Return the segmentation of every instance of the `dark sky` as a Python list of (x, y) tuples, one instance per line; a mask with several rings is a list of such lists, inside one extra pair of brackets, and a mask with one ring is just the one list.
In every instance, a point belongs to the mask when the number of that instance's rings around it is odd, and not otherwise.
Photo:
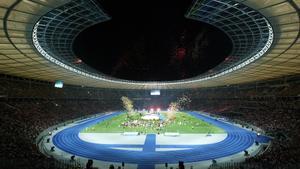
[(217, 29), (207, 24), (192, 20), (186, 19), (184, 16), (191, 4), (191, 0), (105, 0), (99, 0), (99, 2), (106, 13), (113, 18), (109, 21), (88, 28), (79, 34), (74, 43), (74, 50), (77, 56), (90, 66), (108, 75), (123, 79), (148, 81), (152, 80), (156, 81), (175, 80), (193, 77), (209, 70), (224, 60), (230, 52), (231, 48), (231, 43), (227, 36)]

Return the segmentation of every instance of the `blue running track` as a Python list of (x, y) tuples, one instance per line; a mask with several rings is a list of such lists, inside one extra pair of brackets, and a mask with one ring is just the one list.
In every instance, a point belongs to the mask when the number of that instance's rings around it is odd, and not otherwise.
[[(63, 130), (54, 135), (53, 140), (54, 145), (64, 151), (75, 155), (97, 160), (113, 162), (121, 162), (138, 164), (138, 169), (154, 169), (154, 164), (159, 164), (170, 163), (168, 164), (178, 163), (178, 161), (190, 162), (194, 162), (215, 159), (235, 154), (243, 151), (250, 147), (256, 141), (263, 143), (270, 141), (269, 137), (261, 136), (257, 137), (256, 133), (240, 128), (228, 123), (206, 116), (200, 114), (196, 112), (188, 112), (189, 114), (221, 128), (227, 132), (227, 137), (223, 140), (217, 143), (202, 145), (156, 145), (156, 134), (147, 134), (144, 145), (100, 144), (85, 142), (79, 138), (79, 132), (92, 125), (104, 121), (120, 114), (122, 112), (117, 112), (112, 114), (94, 118), (85, 121), (75, 126)], [(188, 148), (190, 149), (171, 151), (155, 151), (156, 148)], [(142, 148), (143, 151), (120, 150), (111, 148), (111, 147), (134, 148)]]

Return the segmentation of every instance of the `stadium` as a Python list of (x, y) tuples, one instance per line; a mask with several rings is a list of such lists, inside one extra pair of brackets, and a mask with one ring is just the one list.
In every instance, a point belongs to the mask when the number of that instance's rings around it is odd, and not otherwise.
[(1, 125), (0, 164), (3, 169), (17, 168), (22, 169), (296, 169), (300, 168), (300, 113), (300, 40), (300, 0), (146, 0), (142, 1), (90, 0), (1, 0), (0, 5), (0, 97)]

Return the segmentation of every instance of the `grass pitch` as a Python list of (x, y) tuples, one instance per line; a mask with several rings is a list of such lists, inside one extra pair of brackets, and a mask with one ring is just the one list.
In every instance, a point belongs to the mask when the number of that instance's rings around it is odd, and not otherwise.
[(137, 113), (130, 118), (132, 119), (128, 119), (126, 113), (121, 114), (108, 120), (98, 123), (83, 130), (82, 132), (87, 133), (112, 133), (133, 132), (137, 132), (149, 134), (150, 133), (157, 133), (174, 132), (178, 132), (182, 134), (186, 134), (191, 133), (195, 134), (198, 133), (209, 133), (213, 134), (218, 133), (224, 133), (226, 132), (222, 129), (192, 116), (186, 113), (182, 112), (176, 112), (176, 119), (172, 120), (167, 123), (162, 127), (158, 127), (159, 125), (159, 121), (154, 121), (146, 122), (150, 124), (146, 126), (136, 126), (134, 127), (124, 126), (121, 124), (133, 120), (140, 120), (141, 116)]

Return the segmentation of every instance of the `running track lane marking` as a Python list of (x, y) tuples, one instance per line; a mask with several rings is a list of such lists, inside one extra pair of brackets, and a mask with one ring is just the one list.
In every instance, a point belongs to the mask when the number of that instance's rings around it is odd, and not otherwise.
[[(156, 144), (156, 134), (147, 134), (144, 145), (143, 150), (143, 152), (155, 152)], [(138, 164), (138, 169), (155, 169), (155, 164), (149, 163), (147, 164)]]

